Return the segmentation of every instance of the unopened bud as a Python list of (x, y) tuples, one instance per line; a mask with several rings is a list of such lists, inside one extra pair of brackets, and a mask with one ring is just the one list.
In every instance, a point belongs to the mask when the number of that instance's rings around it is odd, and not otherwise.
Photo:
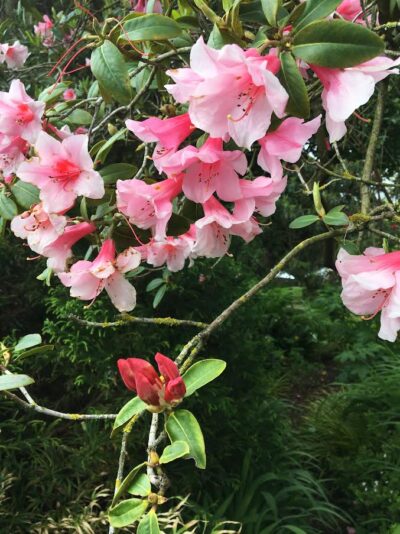
[(109, 134), (112, 135), (116, 134), (118, 130), (112, 123), (108, 123), (107, 125), (107, 129)]
[(156, 451), (152, 450), (149, 454), (149, 461), (151, 464), (152, 465), (158, 465), (159, 461), (159, 456)]
[(150, 493), (147, 498), (149, 502), (149, 503), (154, 504), (158, 504), (158, 495), (154, 493)]
[(319, 184), (318, 182), (314, 182), (313, 191), (313, 197), (315, 209), (319, 216), (322, 217), (326, 214), (324, 207), (323, 207), (320, 193)]

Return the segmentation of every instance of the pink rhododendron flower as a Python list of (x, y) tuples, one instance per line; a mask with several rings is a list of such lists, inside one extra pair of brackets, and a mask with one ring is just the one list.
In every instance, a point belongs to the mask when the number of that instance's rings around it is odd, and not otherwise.
[(134, 12), (143, 13), (162, 13), (162, 5), (160, 0), (131, 0), (131, 8)]
[(40, 189), (40, 197), (43, 202), (44, 209), (49, 212), (60, 212), (71, 208), (77, 196), (81, 195), (90, 198), (99, 199), (104, 196), (104, 184), (100, 174), (93, 169), (93, 162), (88, 151), (88, 135), (74, 135), (59, 141), (42, 131), (39, 135), (35, 148), (38, 156), (22, 163), (18, 169), (18, 175), (21, 180), (34, 184)]
[(182, 177), (177, 177), (164, 180), (150, 185), (139, 179), (123, 180), (117, 180), (117, 206), (119, 211), (128, 217), (130, 222), (140, 228), (145, 229), (152, 229), (155, 239), (162, 239), (165, 235), (167, 224), (172, 214), (172, 201), (182, 190)]
[(266, 217), (272, 215), (276, 209), (276, 203), (287, 184), (287, 179), (284, 177), (277, 181), (266, 177), (259, 177), (254, 180), (240, 180), (241, 198), (235, 202), (233, 216), (238, 220), (245, 221), (249, 220), (255, 211)]
[[(47, 258), (47, 266), (51, 268), (54, 272), (64, 271), (66, 268), (66, 263), (68, 259), (72, 257), (72, 246), (87, 235), (95, 231), (96, 227), (92, 223), (82, 222), (65, 228), (63, 233), (55, 240), (41, 249), (40, 254)], [(53, 224), (54, 222), (54, 218), (52, 218)]]
[(141, 260), (141, 256), (139, 252), (132, 247), (127, 249), (116, 257), (115, 246), (112, 240), (108, 238), (103, 244), (97, 257), (94, 261), (90, 261), (82, 260), (75, 263), (71, 268), (69, 272), (63, 272), (58, 274), (61, 281), (66, 287), (71, 287), (70, 291), (71, 297), (76, 297), (82, 300), (93, 300), (105, 289), (114, 305), (120, 312), (131, 311), (136, 306), (136, 289), (124, 278), (123, 274), (138, 267)]
[(55, 241), (63, 234), (67, 221), (65, 216), (58, 214), (49, 214), (43, 208), (42, 202), (34, 206), (29, 210), (19, 215), (15, 216), (11, 222), (11, 229), (16, 236), (22, 239), (26, 239), (30, 248), (36, 253), (41, 254), (46, 247)]
[(169, 271), (176, 272), (183, 269), (185, 264), (185, 261), (190, 255), (194, 242), (193, 238), (189, 235), (183, 234), (183, 235), (176, 237), (169, 236), (159, 241), (153, 240), (147, 244), (136, 248), (141, 252), (143, 260), (144, 259), (151, 265), (158, 267), (166, 264)]
[(34, 33), (40, 37), (44, 46), (49, 47), (54, 44), (54, 35), (52, 29), (54, 25), (48, 15), (44, 15), (42, 20), (36, 25), (34, 25)]
[(254, 239), (258, 235), (262, 233), (262, 229), (254, 218), (250, 218), (249, 220), (239, 223), (235, 224), (234, 223), (230, 229), (230, 234), (241, 237), (247, 244)]
[(8, 136), (0, 133), (0, 170), (5, 176), (16, 172), (16, 170), (21, 162), (25, 160), (25, 155), (28, 150), (28, 143), (20, 137)]
[(343, 0), (339, 6), (337, 7), (336, 11), (340, 16), (346, 20), (351, 21), (357, 22), (361, 24), (365, 24), (365, 21), (363, 19), (363, 12), (360, 0)]
[(15, 137), (20, 137), (30, 143), (35, 142), (41, 129), (41, 120), (45, 107), (44, 102), (35, 101), (28, 96), (25, 90), (24, 84), (19, 80), (12, 80), (10, 87), (9, 92), (4, 92), (0, 91), (0, 133)]
[(265, 170), (269, 172), (274, 180), (280, 180), (283, 175), (283, 170), (281, 160), (292, 163), (296, 162), (300, 159), (303, 148), (312, 135), (316, 133), (320, 126), (321, 120), (321, 115), (312, 120), (305, 123), (303, 119), (292, 117), (284, 120), (276, 130), (266, 134), (263, 138), (258, 140), (261, 147), (258, 157), (258, 164)]
[(74, 100), (78, 97), (77, 96), (74, 90), (75, 89), (69, 88), (63, 92), (63, 97), (65, 101), (69, 101)]
[(139, 398), (151, 406), (151, 411), (158, 412), (169, 406), (175, 406), (180, 403), (186, 393), (186, 388), (176, 363), (169, 358), (158, 352), (155, 357), (161, 376), (159, 376), (152, 365), (145, 360), (137, 358), (119, 359), (117, 363), (121, 377), (125, 385), (128, 389), (136, 392)]
[(345, 122), (356, 109), (368, 102), (374, 92), (375, 84), (392, 73), (398, 74), (398, 69), (389, 70), (400, 64), (400, 58), (394, 61), (385, 57), (378, 57), (352, 68), (340, 69), (333, 69), (311, 65), (312, 70), (316, 73), (323, 85), (322, 100), (323, 106), (326, 112), (326, 125), (330, 138), (331, 142), (340, 140), (345, 134), (347, 130)]
[(384, 340), (395, 341), (400, 325), (400, 251), (393, 252), (385, 254), (383, 249), (371, 247), (366, 249), (362, 255), (350, 255), (343, 248), (339, 252), (336, 267), (342, 279), (343, 290), (341, 295), (344, 305), (355, 314), (372, 317), (381, 311), (381, 326), (378, 336)]
[(9, 68), (14, 70), (19, 68), (23, 66), (29, 54), (28, 48), (21, 44), (17, 39), (13, 45), (5, 44), (0, 44), (0, 63), (5, 62)]
[(208, 47), (201, 36), (191, 50), (190, 59), (190, 68), (183, 68), (167, 71), (177, 85), (166, 85), (167, 89), (179, 103), (189, 102), (189, 116), (195, 126), (209, 133), (211, 137), (227, 139), (232, 136), (237, 145), (249, 148), (254, 141), (264, 136), (270, 124), (271, 116), (273, 112), (279, 117), (283, 117), (288, 99), (287, 93), (275, 75), (280, 67), (280, 61), (274, 52), (262, 57), (254, 47), (245, 51), (235, 44), (227, 45), (218, 50)]
[(126, 127), (135, 134), (138, 138), (147, 143), (152, 142), (158, 142), (152, 156), (155, 167), (161, 172), (163, 169), (164, 162), (168, 161), (168, 157), (175, 153), (179, 146), (191, 133), (194, 128), (187, 113), (175, 117), (164, 119), (160, 119), (156, 117), (152, 117), (143, 121), (126, 120)]
[(202, 203), (208, 200), (215, 191), (222, 200), (231, 201), (240, 197), (240, 190), (238, 173), (242, 175), (247, 171), (247, 160), (244, 154), (239, 150), (231, 151), (224, 151), (222, 139), (209, 138), (199, 149), (193, 146), (183, 148), (170, 157), (164, 169), (167, 174), (183, 174), (183, 191), (188, 199)]

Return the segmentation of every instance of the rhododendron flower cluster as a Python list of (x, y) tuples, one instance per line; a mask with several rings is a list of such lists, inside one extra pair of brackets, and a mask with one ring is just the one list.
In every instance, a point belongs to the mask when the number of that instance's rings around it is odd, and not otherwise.
[(117, 363), (120, 374), (123, 381), (127, 388), (137, 393), (139, 398), (149, 405), (150, 411), (156, 412), (160, 412), (167, 408), (175, 406), (181, 402), (186, 392), (186, 387), (175, 362), (158, 352), (155, 357), (161, 375), (159, 375), (151, 364), (144, 359), (136, 358), (119, 359)]
[(38, 22), (38, 24), (34, 26), (34, 31), (36, 35), (40, 36), (42, 43), (45, 47), (49, 47), (53, 46), (55, 38), (54, 34), (52, 29), (54, 25), (48, 15), (44, 15), (42, 21)]
[(5, 63), (9, 69), (15, 70), (21, 68), (24, 64), (29, 55), (29, 52), (27, 47), (23, 45), (17, 40), (13, 45), (5, 44), (0, 44), (0, 63)]

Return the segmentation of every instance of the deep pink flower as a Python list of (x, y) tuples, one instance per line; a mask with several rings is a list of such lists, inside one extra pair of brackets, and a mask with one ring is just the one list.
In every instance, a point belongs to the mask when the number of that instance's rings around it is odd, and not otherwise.
[(366, 249), (362, 255), (350, 255), (343, 248), (339, 252), (336, 267), (342, 279), (343, 290), (341, 296), (344, 304), (353, 313), (370, 318), (381, 312), (381, 325), (378, 337), (392, 342), (396, 340), (397, 333), (400, 328), (400, 251), (393, 252), (385, 254), (383, 249), (371, 247)]
[(156, 117), (152, 117), (143, 121), (126, 120), (126, 127), (135, 134), (138, 138), (147, 143), (152, 142), (158, 142), (152, 156), (155, 167), (161, 172), (163, 171), (163, 166), (170, 156), (175, 153), (179, 146), (191, 133), (195, 127), (191, 123), (189, 115), (186, 113), (175, 117), (164, 119), (160, 119)]
[(24, 159), (29, 147), (28, 143), (20, 137), (14, 137), (5, 135), (0, 133), (0, 170), (5, 176), (15, 172), (19, 165)]
[(346, 20), (355, 22), (366, 25), (363, 19), (363, 12), (360, 0), (343, 0), (339, 6), (337, 7), (336, 11), (340, 16)]
[(130, 222), (140, 228), (145, 229), (152, 229), (155, 238), (160, 239), (165, 238), (166, 228), (167, 224), (172, 214), (172, 201), (182, 190), (182, 181), (181, 177), (177, 177), (164, 180), (150, 185), (140, 179), (122, 180), (117, 180), (117, 206), (119, 210), (128, 217)]
[(77, 196), (83, 196), (94, 199), (100, 199), (105, 195), (104, 184), (100, 174), (93, 169), (93, 162), (88, 151), (88, 135), (73, 135), (59, 141), (42, 131), (39, 135), (35, 148), (38, 156), (22, 163), (18, 169), (18, 177), (22, 180), (36, 185), (40, 190), (40, 197), (47, 212), (60, 212), (71, 208)]
[(159, 241), (152, 240), (147, 244), (136, 248), (141, 252), (143, 260), (144, 259), (151, 265), (158, 267), (166, 264), (167, 268), (172, 272), (176, 272), (183, 269), (185, 264), (185, 260), (189, 257), (193, 247), (194, 241), (192, 237), (187, 234), (183, 234), (183, 235), (176, 237), (169, 236)]
[(41, 120), (45, 107), (44, 102), (35, 101), (28, 96), (25, 90), (24, 84), (19, 80), (12, 80), (10, 87), (9, 92), (0, 92), (0, 133), (14, 137), (20, 137), (30, 143), (35, 142), (41, 129)]
[(199, 149), (193, 146), (189, 146), (182, 149), (169, 158), (164, 170), (169, 175), (179, 175), (183, 172), (183, 191), (187, 198), (196, 202), (202, 203), (208, 200), (215, 191), (222, 200), (232, 201), (240, 197), (240, 190), (238, 173), (242, 175), (246, 173), (247, 165), (246, 157), (240, 150), (230, 151), (224, 151), (222, 139), (209, 138)]
[(71, 288), (70, 293), (71, 297), (76, 297), (82, 300), (93, 300), (105, 289), (114, 305), (120, 312), (131, 311), (136, 306), (136, 289), (124, 278), (123, 274), (138, 267), (141, 260), (141, 256), (139, 252), (132, 247), (127, 249), (116, 257), (115, 247), (114, 243), (111, 239), (107, 239), (103, 244), (97, 257), (94, 261), (79, 261), (73, 265), (68, 273), (64, 272), (58, 274), (61, 281), (65, 286)]
[(306, 123), (303, 119), (292, 117), (284, 120), (277, 129), (267, 134), (262, 138), (258, 140), (261, 147), (258, 157), (258, 164), (265, 170), (270, 173), (273, 180), (280, 180), (283, 176), (283, 170), (281, 160), (292, 163), (294, 163), (300, 159), (302, 150), (304, 146), (311, 136), (316, 133), (320, 126), (321, 120), (321, 115)]
[(63, 93), (63, 97), (65, 101), (71, 101), (76, 99), (77, 97), (77, 96), (73, 88), (67, 88)]
[(29, 54), (28, 48), (21, 44), (17, 39), (13, 45), (5, 44), (0, 44), (0, 63), (5, 62), (9, 68), (13, 70), (18, 69), (23, 66)]
[(276, 209), (276, 203), (282, 193), (286, 187), (287, 181), (286, 177), (276, 180), (265, 177), (259, 177), (251, 181), (249, 180), (240, 180), (241, 198), (235, 202), (233, 216), (239, 221), (245, 221), (249, 220), (255, 211), (266, 217), (272, 215)]
[(145, 360), (138, 358), (119, 359), (117, 363), (122, 380), (127, 388), (137, 393), (138, 397), (152, 407), (152, 411), (160, 411), (171, 406), (175, 406), (181, 402), (186, 393), (186, 387), (176, 364), (169, 358), (158, 352), (155, 357), (161, 376), (159, 376), (152, 365)]
[(191, 50), (190, 59), (190, 68), (183, 68), (167, 71), (177, 85), (166, 85), (167, 89), (179, 103), (189, 102), (189, 116), (195, 126), (209, 133), (211, 137), (227, 139), (231, 136), (238, 146), (249, 148), (254, 141), (264, 136), (270, 124), (273, 111), (279, 117), (283, 117), (288, 99), (287, 93), (275, 75), (280, 67), (280, 61), (274, 52), (262, 57), (254, 47), (245, 51), (235, 44), (227, 45), (218, 50), (208, 47), (201, 36)]
[(161, 0), (155, 0), (153, 4), (153, 7), (151, 11), (148, 11), (149, 7), (148, 6), (149, 0), (131, 0), (131, 8), (134, 12), (143, 13), (150, 13), (148, 12), (157, 13), (162, 13), (162, 5), (160, 1)]

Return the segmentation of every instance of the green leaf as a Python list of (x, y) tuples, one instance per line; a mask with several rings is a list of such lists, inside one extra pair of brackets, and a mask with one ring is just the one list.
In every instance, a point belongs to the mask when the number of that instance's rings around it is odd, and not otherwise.
[(342, 0), (307, 0), (305, 3), (305, 7), (303, 12), (301, 16), (295, 24), (296, 31), (304, 27), (310, 23), (316, 20), (325, 18), (335, 11), (338, 6)]
[(226, 368), (226, 362), (218, 359), (207, 359), (198, 362), (193, 365), (184, 373), (183, 378), (186, 388), (186, 392), (185, 397), (192, 395), (195, 391), (217, 378)]
[(40, 345), (42, 346), (32, 348), (22, 352), (15, 355), (15, 360), (20, 360), (24, 358), (28, 357), (45, 352), (46, 352), (54, 350), (55, 346), (53, 345), (48, 344), (46, 345)]
[(280, 55), (282, 70), (282, 77), (283, 84), (289, 95), (289, 100), (286, 108), (286, 112), (291, 115), (302, 118), (308, 118), (310, 114), (310, 103), (306, 85), (303, 78), (300, 73), (295, 60), (290, 52), (284, 52)]
[(34, 380), (30, 377), (26, 375), (22, 374), (15, 374), (11, 375), (0, 375), (0, 391), (14, 389), (26, 386), (34, 383)]
[(170, 414), (166, 423), (166, 431), (172, 443), (178, 441), (185, 441), (189, 447), (189, 452), (188, 457), (194, 459), (195, 463), (198, 468), (205, 469), (206, 465), (206, 457), (204, 439), (200, 426), (193, 414), (187, 410), (177, 410)]
[(3, 188), (3, 190), (0, 194), (0, 215), (6, 220), (10, 220), (14, 218), (18, 214), (18, 210), (17, 206), (13, 200), (6, 195)]
[(276, 27), (277, 21), (277, 14), (281, 5), (281, 0), (261, 0), (262, 8), (268, 23), (273, 27)]
[(309, 226), (320, 219), (317, 215), (304, 215), (299, 217), (294, 220), (289, 224), (289, 228), (293, 229), (297, 229)]
[(329, 211), (326, 215), (324, 215), (322, 219), (327, 225), (336, 226), (344, 226), (349, 224), (349, 220), (346, 214), (334, 208), (334, 209)]
[(38, 100), (47, 104), (48, 106), (56, 102), (67, 88), (71, 85), (66, 83), (61, 82), (56, 85), (55, 84), (51, 86), (46, 88), (38, 95)]
[(39, 195), (39, 189), (32, 184), (28, 183), (18, 180), (15, 184), (11, 186), (11, 190), (13, 194), (19, 205), (24, 208), (28, 209), (32, 206), (40, 202)]
[(158, 290), (154, 297), (153, 301), (153, 305), (152, 303), (154, 309), (157, 308), (157, 307), (165, 295), (167, 290), (167, 286), (166, 284), (162, 286), (158, 289)]
[(29, 334), (19, 339), (17, 344), (14, 348), (15, 351), (21, 351), (39, 345), (42, 341), (40, 334)]
[(121, 409), (118, 413), (113, 426), (113, 430), (123, 425), (129, 421), (133, 416), (138, 414), (145, 410), (147, 405), (138, 397), (134, 397), (134, 398), (127, 402)]
[(99, 150), (96, 155), (96, 162), (101, 162), (103, 163), (105, 161), (110, 150), (115, 143), (116, 142), (123, 139), (128, 129), (124, 128), (117, 132), (103, 144), (101, 146)]
[(208, 46), (215, 49), (221, 49), (224, 45), (233, 43), (234, 40), (230, 34), (226, 31), (221, 30), (215, 23), (209, 37), (207, 43)]
[(129, 525), (133, 523), (141, 517), (148, 507), (149, 503), (140, 499), (132, 498), (121, 502), (114, 507), (110, 509), (109, 514), (109, 521), (111, 525), (115, 528), (121, 528)]
[(99, 170), (99, 172), (102, 177), (105, 184), (110, 185), (116, 183), (117, 179), (124, 180), (129, 179), (133, 177), (137, 171), (137, 167), (133, 165), (125, 163), (114, 163), (116, 164), (111, 164)]
[(146, 464), (146, 462), (143, 462), (132, 469), (122, 482), (118, 489), (113, 498), (112, 505), (131, 487), (133, 483), (139, 475), (141, 470)]
[(308, 63), (331, 68), (343, 68), (357, 65), (375, 57), (384, 51), (384, 41), (370, 30), (360, 25), (340, 20), (333, 20), (329, 21), (316, 21), (306, 26), (295, 35), (292, 50), (295, 56)]
[(170, 445), (166, 446), (159, 460), (159, 464), (165, 464), (187, 455), (190, 451), (188, 443), (184, 441), (175, 441)]
[(159, 534), (160, 532), (157, 516), (154, 510), (150, 510), (148, 514), (142, 518), (138, 526), (137, 534)]
[(146, 287), (146, 292), (150, 292), (157, 288), (161, 285), (165, 283), (163, 278), (158, 278), (151, 280), (147, 286)]
[(65, 122), (66, 122), (73, 125), (90, 125), (92, 121), (92, 115), (88, 112), (86, 110), (80, 109), (75, 109), (65, 118)]
[(128, 493), (135, 495), (144, 496), (142, 497), (148, 496), (151, 492), (151, 485), (148, 476), (144, 473), (139, 473), (134, 479), (127, 489)]
[(96, 79), (98, 80), (100, 88), (102, 88), (118, 102), (125, 105), (129, 103), (131, 99), (131, 89), (127, 66), (125, 62), (124, 57), (115, 45), (111, 41), (105, 40), (103, 44), (94, 50), (91, 56), (91, 69)]
[(135, 41), (152, 40), (168, 40), (180, 36), (182, 30), (178, 23), (170, 18), (159, 14), (148, 14), (143, 16), (137, 17), (127, 21), (124, 25), (124, 31), (121, 35), (120, 39)]

